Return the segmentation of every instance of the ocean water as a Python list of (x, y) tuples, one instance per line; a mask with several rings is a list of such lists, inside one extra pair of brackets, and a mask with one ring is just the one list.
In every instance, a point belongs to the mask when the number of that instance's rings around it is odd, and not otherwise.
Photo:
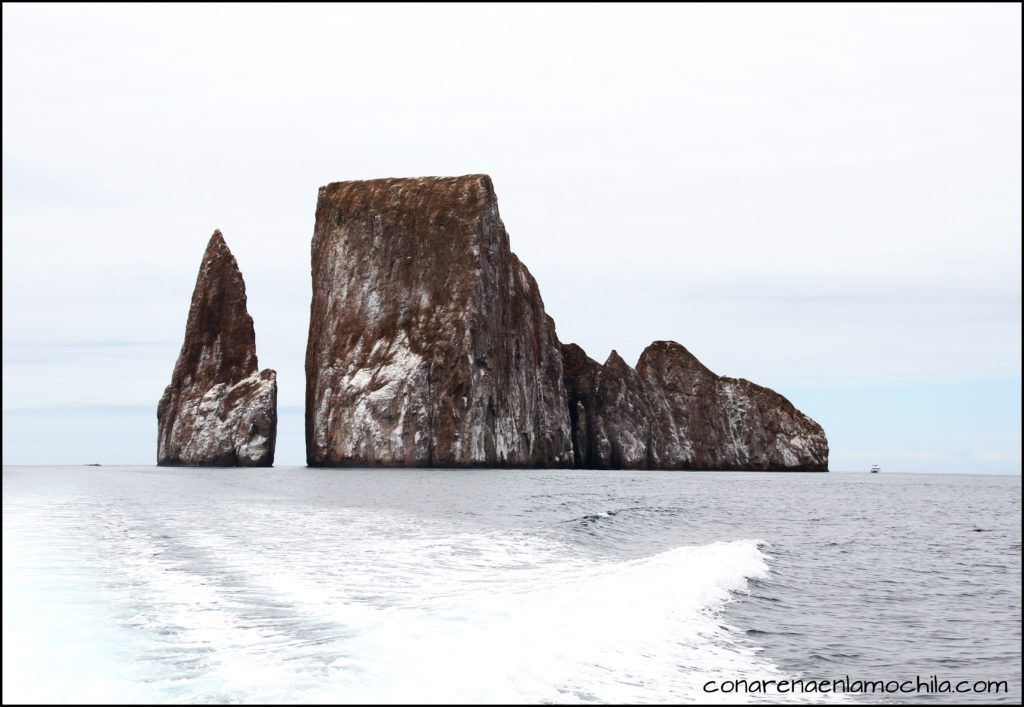
[[(105, 702), (671, 702), (690, 701), (985, 702), (1021, 700), (1021, 478), (984, 476), (479, 470), (171, 469), (146, 467), (3, 467), (3, 702)], [(943, 680), (1007, 680), (1008, 692), (975, 694), (773, 694), (704, 692), (708, 681), (809, 679), (926, 680), (934, 675)]]

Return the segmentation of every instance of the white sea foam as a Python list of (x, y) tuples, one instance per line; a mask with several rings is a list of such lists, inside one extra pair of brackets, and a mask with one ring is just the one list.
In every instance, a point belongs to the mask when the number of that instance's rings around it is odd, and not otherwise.
[[(478, 529), (390, 512), (312, 507), (305, 514), (241, 500), (220, 527), (200, 526), (188, 513), (160, 518), (111, 503), (89, 519), (71, 516), (31, 517), (5, 512), (4, 585), (4, 701), (106, 701), (436, 702), (571, 701), (626, 702), (708, 700), (700, 686), (709, 679), (785, 677), (722, 618), (721, 609), (753, 579), (769, 574), (768, 558), (754, 539), (678, 548), (628, 562), (590, 553), (538, 532)], [(28, 531), (59, 539), (56, 544), (28, 542)], [(53, 586), (52, 570), (62, 566), (67, 582)]]

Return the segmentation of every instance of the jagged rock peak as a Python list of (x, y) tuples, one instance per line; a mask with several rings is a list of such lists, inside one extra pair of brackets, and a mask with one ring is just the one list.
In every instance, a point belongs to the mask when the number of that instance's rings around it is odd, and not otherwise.
[(630, 368), (626, 362), (615, 349), (612, 349), (603, 365), (607, 366), (621, 367)]
[(669, 358), (679, 365), (694, 368), (715, 375), (705, 366), (683, 345), (674, 341), (666, 340), (656, 340), (643, 350), (638, 361), (638, 367), (641, 366), (639, 362), (647, 358), (658, 356)]
[(247, 310), (247, 301), (244, 282), (236, 260), (227, 245), (220, 230), (216, 230), (210, 238), (202, 260), (193, 295), (186, 327), (186, 336), (175, 369), (175, 377), (193, 380), (197, 383), (226, 380), (237, 381), (255, 372), (258, 368), (253, 321)]
[(272, 466), (276, 439), (276, 372), (269, 369), (259, 372), (253, 321), (248, 312), (244, 280), (236, 262), (220, 231), (216, 229), (208, 242), (199, 270), (189, 312), (184, 340), (172, 376), (158, 407), (158, 465), (222, 466)]
[(546, 315), (536, 282), (511, 250), (489, 176), (467, 176), (337, 182), (320, 188), (312, 246), (313, 295), (306, 363), (307, 460), (310, 465), (497, 466), (564, 466), (572, 464), (560, 351), (552, 320)]

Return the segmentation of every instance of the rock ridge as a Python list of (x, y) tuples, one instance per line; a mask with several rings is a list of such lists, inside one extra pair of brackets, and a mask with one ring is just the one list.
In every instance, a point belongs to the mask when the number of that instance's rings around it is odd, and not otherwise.
[(634, 370), (614, 350), (602, 366), (575, 344), (562, 345), (576, 466), (591, 468), (827, 471), (828, 443), (822, 428), (778, 393), (748, 381), (715, 375), (684, 347), (673, 341), (655, 341), (643, 351)]

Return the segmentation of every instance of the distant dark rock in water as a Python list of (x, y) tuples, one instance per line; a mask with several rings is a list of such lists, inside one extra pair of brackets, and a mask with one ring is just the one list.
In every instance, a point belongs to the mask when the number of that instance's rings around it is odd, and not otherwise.
[(579, 346), (560, 344), (533, 277), (511, 251), (490, 178), (483, 174), (452, 178), (388, 179), (334, 183), (320, 189), (312, 247), (313, 295), (306, 358), (306, 459), (311, 466), (490, 466), (673, 469), (827, 470), (828, 444), (821, 427), (778, 394), (747, 381), (717, 376), (675, 342), (656, 342), (645, 350), (634, 370), (614, 351), (603, 365), (589, 358)]
[(312, 247), (313, 293), (306, 361), (306, 458), (310, 465), (471, 466), (571, 467), (572, 455), (560, 352), (553, 321), (547, 316), (534, 278), (511, 251), (490, 178), (482, 174), (453, 178), (389, 179), (334, 183), (320, 189)]
[(101, 464), (97, 463), (88, 463), (90, 464), (86, 464), (83, 466), (92, 467), (98, 467), (102, 466)]
[(277, 421), (277, 393), (276, 372), (269, 369), (258, 371), (253, 320), (247, 311), (245, 285), (235, 259), (219, 231), (215, 231), (205, 251), (192, 299), (183, 344), (172, 377), (158, 405), (158, 466), (272, 466), (274, 457)]
[(679, 343), (658, 340), (644, 350), (634, 371), (613, 351), (603, 366), (590, 358), (575, 344), (562, 345), (566, 386), (573, 431), (574, 457), (577, 466), (592, 468), (762, 470), (827, 471), (828, 445), (822, 428), (776, 392), (745, 380), (716, 376)]

